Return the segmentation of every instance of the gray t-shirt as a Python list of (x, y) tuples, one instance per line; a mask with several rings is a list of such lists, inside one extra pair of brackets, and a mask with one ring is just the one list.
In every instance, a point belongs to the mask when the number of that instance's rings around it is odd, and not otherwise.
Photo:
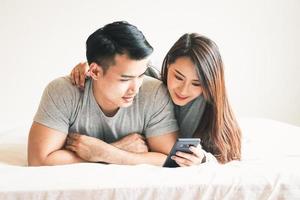
[(206, 103), (204, 99), (203, 95), (201, 95), (194, 100), (188, 103), (187, 105), (183, 106), (179, 106), (175, 105), (174, 110), (175, 108), (175, 115), (180, 129), (180, 133), (179, 137), (186, 138), (192, 138), (194, 133), (196, 130), (199, 124), (205, 109)]
[(112, 117), (107, 117), (102, 111), (97, 103), (93, 94), (92, 85), (92, 80), (88, 79), (85, 84), (85, 89), (82, 91), (72, 85), (70, 77), (61, 77), (51, 82), (45, 89), (37, 112), (34, 118), (34, 121), (46, 126), (64, 133), (73, 133), (77, 132), (98, 138), (107, 142), (113, 142), (124, 136), (134, 132), (142, 134), (147, 137), (170, 133), (178, 130), (177, 120), (175, 120), (173, 104), (168, 94), (167, 89), (161, 81), (147, 76), (146, 75), (143, 83), (131, 106), (119, 109), (117, 113)]

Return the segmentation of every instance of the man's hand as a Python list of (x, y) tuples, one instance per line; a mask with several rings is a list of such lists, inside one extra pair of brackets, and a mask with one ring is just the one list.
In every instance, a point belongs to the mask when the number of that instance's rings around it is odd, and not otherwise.
[[(106, 161), (106, 158), (112, 154), (108, 154), (109, 150), (111, 146), (103, 141), (96, 138), (84, 135), (77, 133), (73, 133), (68, 135), (66, 142), (65, 148), (74, 152), (81, 158), (87, 161), (93, 162)], [(145, 139), (140, 135), (136, 133), (127, 135), (120, 140), (111, 144), (113, 146), (126, 151), (136, 153), (144, 153), (148, 152), (148, 148), (146, 144)]]
[(80, 158), (90, 162), (105, 162), (110, 155), (110, 149), (112, 146), (108, 144), (97, 138), (79, 134), (77, 133), (73, 133), (68, 135), (65, 147), (68, 150), (75, 152)]
[(129, 152), (138, 153), (145, 153), (149, 151), (149, 150), (144, 137), (141, 135), (137, 133), (132, 133), (113, 143), (110, 144), (118, 148)]

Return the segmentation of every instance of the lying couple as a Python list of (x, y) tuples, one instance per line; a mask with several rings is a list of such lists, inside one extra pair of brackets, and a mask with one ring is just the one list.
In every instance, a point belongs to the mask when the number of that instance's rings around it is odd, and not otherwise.
[(207, 38), (195, 33), (182, 35), (165, 56), (162, 67), (161, 81), (145, 75), (153, 70), (149, 65), (149, 57), (153, 49), (144, 36), (136, 27), (126, 22), (114, 22), (99, 29), (89, 36), (86, 42), (86, 53), (88, 64), (79, 64), (73, 69), (71, 76), (59, 78), (51, 82), (44, 91), (40, 104), (30, 131), (28, 145), (28, 166), (54, 165), (84, 162), (96, 162), (120, 164), (146, 164), (162, 165), (175, 142), (177, 137), (184, 138), (201, 138), (201, 145), (189, 148), (194, 154), (179, 152), (171, 158), (180, 166), (198, 165), (206, 161), (213, 160), (224, 163), (234, 160), (239, 160), (241, 155), (241, 132), (228, 101), (225, 88), (223, 65), (218, 48), (214, 42)]

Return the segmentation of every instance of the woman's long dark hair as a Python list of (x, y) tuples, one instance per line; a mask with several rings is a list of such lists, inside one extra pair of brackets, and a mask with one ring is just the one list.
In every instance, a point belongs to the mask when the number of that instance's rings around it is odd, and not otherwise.
[(205, 111), (193, 136), (201, 138), (201, 143), (204, 150), (212, 153), (217, 158), (220, 163), (225, 163), (234, 160), (239, 160), (241, 157), (241, 131), (239, 127), (229, 103), (226, 92), (224, 77), (223, 63), (217, 46), (213, 41), (208, 38), (195, 33), (184, 34), (172, 47), (164, 59), (162, 67), (162, 81), (167, 85), (168, 66), (176, 61), (177, 58), (182, 57), (189, 57), (193, 62), (195, 64), (203, 92), (206, 103)]

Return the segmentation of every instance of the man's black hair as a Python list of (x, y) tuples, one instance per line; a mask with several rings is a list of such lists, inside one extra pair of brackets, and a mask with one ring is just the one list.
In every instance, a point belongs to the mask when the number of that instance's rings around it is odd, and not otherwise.
[(123, 21), (118, 21), (105, 25), (104, 27), (97, 30), (92, 34), (88, 38), (86, 42), (86, 55), (88, 63), (90, 64), (94, 62), (101, 66), (105, 72), (110, 65), (114, 64), (114, 57), (118, 54), (122, 55), (125, 54), (131, 59), (136, 60), (140, 60), (145, 58), (149, 56), (153, 52), (153, 48), (148, 42), (142, 32), (138, 30), (136, 26), (132, 25), (127, 22)]

